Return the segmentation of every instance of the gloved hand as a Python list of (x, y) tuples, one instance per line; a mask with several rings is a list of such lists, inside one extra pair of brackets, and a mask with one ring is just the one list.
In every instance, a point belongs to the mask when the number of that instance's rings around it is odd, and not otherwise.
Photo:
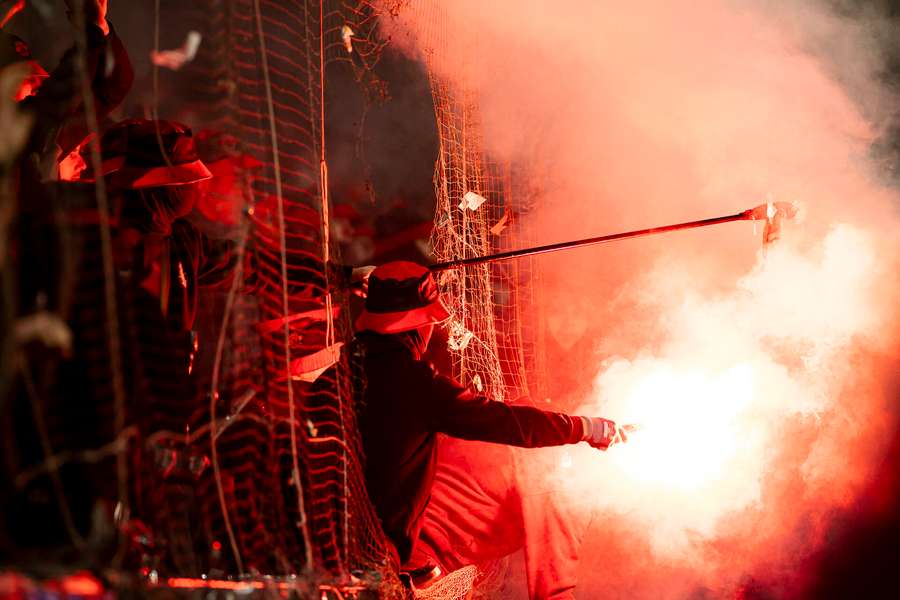
[(584, 434), (583, 441), (587, 442), (593, 447), (603, 451), (607, 450), (613, 444), (627, 441), (627, 434), (635, 430), (634, 426), (627, 425), (619, 427), (614, 421), (608, 419), (596, 417), (581, 417), (584, 425)]

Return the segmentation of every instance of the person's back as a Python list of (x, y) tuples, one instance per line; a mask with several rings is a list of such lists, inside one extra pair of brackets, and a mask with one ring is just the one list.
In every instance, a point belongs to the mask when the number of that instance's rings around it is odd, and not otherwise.
[(424, 511), (429, 497), (418, 489), (422, 484), (433, 480), (436, 457), (435, 434), (428, 425), (420, 400), (426, 397), (432, 380), (430, 366), (415, 359), (412, 351), (392, 336), (367, 333), (360, 336), (365, 348), (364, 370), (366, 379), (366, 390), (360, 412), (360, 426), (366, 458), (366, 478), (369, 494), (381, 519), (385, 531), (398, 547), (399, 554), (404, 558), (412, 551), (402, 540), (414, 540), (418, 533), (417, 519)]

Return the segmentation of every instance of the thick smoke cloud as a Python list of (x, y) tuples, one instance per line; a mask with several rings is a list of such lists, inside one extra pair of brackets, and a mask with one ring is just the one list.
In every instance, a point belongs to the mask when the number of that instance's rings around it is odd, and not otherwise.
[[(550, 477), (580, 500), (581, 519), (595, 518), (585, 549), (585, 590), (605, 588), (605, 597), (686, 597), (706, 589), (714, 598), (732, 594), (750, 581), (766, 581), (787, 596), (805, 585), (797, 568), (834, 530), (834, 515), (853, 506), (895, 426), (897, 389), (886, 378), (897, 367), (898, 193), (887, 184), (890, 165), (874, 157), (872, 147), (889, 128), (895, 98), (881, 81), (893, 25), (876, 14), (858, 10), (851, 18), (813, 3), (741, 3), (716, 0), (682, 3), (641, 1), (626, 3), (456, 0), (452, 3), (413, 1), (385, 26), (397, 45), (428, 61), (436, 74), (474, 92), (481, 107), (486, 153), (513, 164), (540, 207), (524, 217), (542, 243), (736, 212), (770, 200), (794, 202), (802, 211), (774, 246), (760, 249), (760, 230), (745, 222), (542, 258), (550, 333), (568, 353), (578, 339), (589, 349), (583, 372), (565, 374), (585, 383), (558, 402), (644, 427), (628, 443), (602, 456), (586, 448), (574, 448)], [(572, 369), (579, 362), (564, 354), (548, 361)]]

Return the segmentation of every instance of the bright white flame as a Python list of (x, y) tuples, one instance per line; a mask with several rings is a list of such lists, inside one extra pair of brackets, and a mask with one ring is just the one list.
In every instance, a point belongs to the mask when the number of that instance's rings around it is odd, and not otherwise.
[(637, 386), (626, 401), (620, 420), (624, 423), (636, 423), (642, 428), (631, 436), (628, 444), (618, 448), (610, 457), (611, 463), (637, 481), (676, 487), (685, 490), (696, 490), (705, 483), (718, 477), (737, 452), (740, 441), (740, 420), (750, 404), (753, 394), (752, 368), (748, 365), (740, 365), (718, 375), (708, 376), (700, 372), (678, 373), (665, 367), (650, 375)]

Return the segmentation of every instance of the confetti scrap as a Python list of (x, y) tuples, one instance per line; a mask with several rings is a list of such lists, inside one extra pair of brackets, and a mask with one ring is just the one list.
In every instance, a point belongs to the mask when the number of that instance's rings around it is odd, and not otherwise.
[(507, 225), (509, 220), (508, 213), (504, 213), (504, 214), (501, 218), (495, 225), (490, 228), (490, 233), (496, 236), (500, 236), (505, 229)]
[(180, 48), (170, 50), (154, 51), (151, 52), (151, 61), (154, 65), (167, 68), (176, 71), (180, 69), (186, 64), (194, 60), (202, 40), (202, 36), (198, 31), (191, 30), (188, 33), (184, 43)]
[(467, 347), (474, 336), (472, 332), (467, 330), (460, 322), (453, 320), (448, 327), (448, 348), (453, 351), (462, 351)]
[(464, 210), (468, 209), (475, 212), (481, 205), (487, 201), (484, 197), (476, 193), (469, 191), (464, 196), (459, 205), (460, 210)]

